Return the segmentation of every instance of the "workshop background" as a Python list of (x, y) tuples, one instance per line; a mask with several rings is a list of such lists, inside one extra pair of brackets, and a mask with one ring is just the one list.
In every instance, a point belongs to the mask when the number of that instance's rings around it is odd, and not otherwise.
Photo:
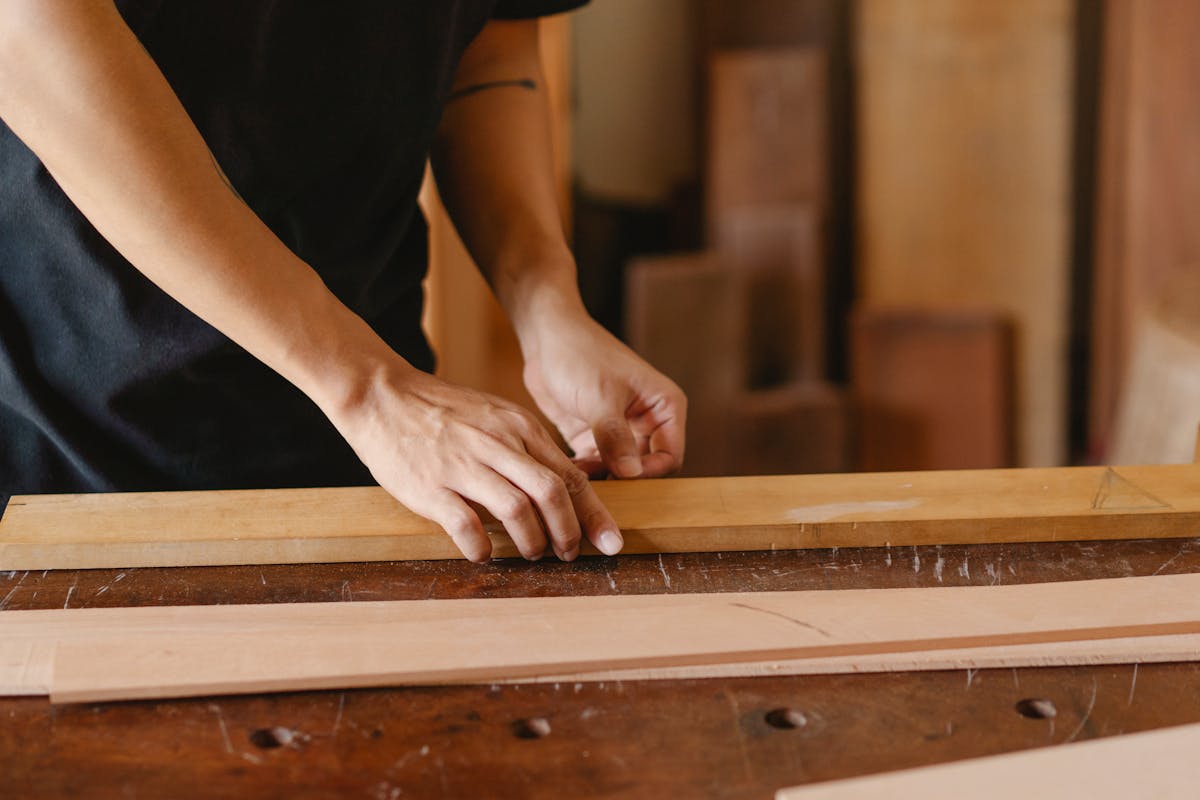
[[(1191, 461), (1200, 414), (1200, 19), (1200, 1), (1164, 0), (595, 0), (579, 13), (543, 21), (543, 47), (566, 226), (574, 244), (585, 301), (595, 317), (682, 385), (691, 400), (686, 476)], [(525, 402), (516, 340), (427, 186), (433, 257), (427, 325), (444, 377)]]

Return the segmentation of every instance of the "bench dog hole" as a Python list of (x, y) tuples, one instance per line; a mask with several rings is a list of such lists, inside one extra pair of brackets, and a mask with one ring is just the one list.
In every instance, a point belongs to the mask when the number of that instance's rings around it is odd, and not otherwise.
[(261, 749), (273, 749), (299, 743), (302, 735), (297, 732), (281, 726), (254, 730), (249, 737), (252, 744)]
[(523, 739), (536, 739), (544, 737), (550, 734), (551, 728), (549, 721), (541, 716), (513, 721), (511, 727), (514, 735)]
[(1019, 701), (1015, 704), (1016, 711), (1024, 717), (1031, 719), (1053, 719), (1057, 714), (1057, 710), (1054, 704), (1050, 700), (1042, 698), (1027, 698)]
[(766, 722), (771, 726), (778, 729), (793, 729), (802, 727), (807, 724), (807, 719), (803, 712), (790, 708), (783, 707), (770, 710), (765, 716)]

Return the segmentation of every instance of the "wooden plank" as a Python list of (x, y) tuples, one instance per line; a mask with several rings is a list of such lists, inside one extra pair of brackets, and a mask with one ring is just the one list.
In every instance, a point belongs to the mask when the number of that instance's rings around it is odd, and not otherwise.
[(798, 380), (820, 380), (825, 377), (826, 317), (825, 267), (821, 215), (814, 206), (794, 205), (725, 209), (716, 224), (714, 245), (732, 268), (740, 271), (746, 285), (746, 303), (753, 312), (746, 320), (746, 353), (748, 386), (754, 389), (771, 387)]
[(1120, 459), (1127, 463), (1182, 463), (1193, 460), (1192, 432), (1200, 421), (1200, 269), (1195, 274), (1179, 276), (1166, 282), (1164, 290), (1152, 306), (1139, 315), (1133, 342), (1133, 351), (1127, 365), (1121, 401), (1108, 452), (1110, 460)]
[(956, 800), (965, 796), (981, 800), (1006, 800), (1019, 797), (1052, 797), (1058, 800), (1125, 800), (1129, 798), (1153, 798), (1157, 800), (1192, 800), (1200, 779), (1200, 761), (1194, 757), (1200, 742), (1200, 725), (1186, 725), (963, 761), (846, 780), (782, 789), (776, 793), (775, 800), (889, 800), (893, 798), (921, 798), (925, 800)]
[(857, 6), (859, 262), (858, 289), (869, 306), (996, 306), (1011, 315), (1017, 330), (1018, 465), (1047, 466), (1063, 463), (1065, 446), (1066, 327), (1071, 222), (1069, 198), (1074, 3), (1069, 0), (924, 0), (920, 2), (865, 0)]
[[(751, 477), (597, 482), (594, 487), (623, 530), (627, 553), (763, 550), (818, 547), (1190, 537), (1200, 532), (1200, 464)], [(408, 511), (378, 487), (32, 496), (14, 496), (0, 521), (0, 570), (24, 570), (457, 558), (461, 555), (436, 525)], [(493, 520), (488, 522), (497, 555), (516, 556), (515, 548)]]
[(1089, 435), (1096, 458), (1109, 455), (1121, 391), (1126, 382), (1139, 317), (1176, 272), (1195, 270), (1200, 261), (1200, 230), (1185, 210), (1200, 206), (1200, 164), (1193, 156), (1200, 148), (1200, 106), (1195, 95), (1196, 77), (1200, 72), (1200, 53), (1194, 45), (1200, 34), (1200, 4), (1170, 0), (1106, 0), (1096, 232), (1096, 258), (1093, 296), (1091, 384), (1089, 403)]
[(1005, 315), (991, 311), (892, 309), (861, 308), (852, 316), (851, 363), (852, 382), (857, 414), (858, 468), (866, 471), (995, 468), (1012, 466), (1012, 330)]
[(850, 415), (844, 393), (830, 384), (813, 382), (795, 384), (775, 389), (747, 393), (737, 398), (731, 412), (734, 439), (730, 470), (731, 474), (750, 475), (847, 472), (850, 468)]
[[(846, 656), (600, 670), (497, 679), (488, 682), (508, 684), (579, 683), (654, 680), (682, 680), (799, 675), (862, 674), (874, 673), (1162, 663), (1193, 661), (1200, 655), (1200, 634), (1171, 635), (1056, 642), (893, 653), (870, 653)], [(0, 643), (0, 696), (43, 696), (50, 695), (58, 644), (63, 641), (88, 641), (100, 638), (96, 633), (73, 636), (69, 630), (50, 640), (45, 632), (28, 638), (16, 634)], [(476, 681), (435, 676), (414, 683), (433, 686), (470, 684)], [(109, 625), (104, 628), (115, 636), (144, 635), (146, 630), (127, 625)], [(238, 606), (232, 608), (240, 616), (236, 623), (244, 628), (247, 621)]]
[[(544, 598), (275, 605), (252, 607), (178, 607), (169, 621), (144, 624), (144, 633), (102, 636), (92, 632), (58, 641), (51, 686), (52, 699), (65, 702), (453, 681), (478, 682), (595, 670), (860, 655), (1200, 634), (1200, 575), (1180, 575), (1046, 584), (949, 588)], [(0, 642), (45, 641), (60, 624), (45, 618), (80, 616), (76, 609), (42, 612), (10, 612), (0, 615)], [(161, 615), (161, 609), (115, 609), (118, 620)], [(18, 630), (40, 622), (43, 632), (21, 637)]]
[(710, 252), (639, 258), (631, 262), (626, 273), (626, 322), (628, 343), (639, 354), (678, 383), (688, 396), (688, 450), (682, 474), (692, 476), (716, 476), (726, 471), (729, 457), (728, 407), (733, 397), (746, 383), (746, 310), (742, 277), (728, 269), (720, 257)]
[(708, 178), (707, 191), (709, 230), (716, 232), (728, 210), (796, 205), (806, 205), (823, 212), (828, 206), (827, 157), (828, 82), (826, 57), (823, 47), (727, 50), (713, 56), (710, 75)]

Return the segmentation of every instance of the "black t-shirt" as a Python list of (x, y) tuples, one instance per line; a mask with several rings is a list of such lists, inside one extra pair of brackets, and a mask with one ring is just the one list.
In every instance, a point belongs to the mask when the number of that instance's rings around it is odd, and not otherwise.
[[(410, 363), (431, 370), (434, 361), (419, 326), (427, 252), (425, 224), (416, 203), (427, 153), (461, 53), (491, 17), (533, 17), (579, 6), (584, 0), (360, 0), (344, 3), (286, 0), (118, 0), (119, 10), (166, 76), (238, 192), (280, 239), (318, 272), (332, 291)], [(369, 474), (312, 402), (291, 385), (155, 287), (113, 249), (67, 199), (39, 161), (0, 121), (0, 506), (15, 493), (332, 485), (369, 482)]]

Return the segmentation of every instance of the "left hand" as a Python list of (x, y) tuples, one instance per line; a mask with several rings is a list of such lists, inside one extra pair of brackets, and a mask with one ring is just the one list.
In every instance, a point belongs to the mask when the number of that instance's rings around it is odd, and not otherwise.
[(659, 477), (676, 472), (683, 465), (687, 400), (682, 390), (580, 310), (562, 311), (541, 322), (525, 350), (524, 382), (541, 411), (553, 422), (572, 449), (576, 465), (594, 477), (606, 471), (620, 478)]

